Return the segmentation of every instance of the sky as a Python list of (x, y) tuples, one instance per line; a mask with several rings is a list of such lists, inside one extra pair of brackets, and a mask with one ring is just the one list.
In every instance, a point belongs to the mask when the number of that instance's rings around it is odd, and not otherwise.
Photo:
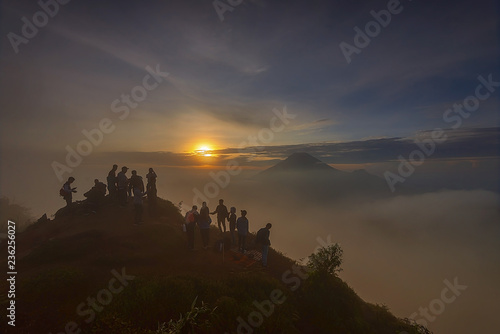
[[(141, 157), (143, 163), (175, 167), (223, 166), (233, 158), (246, 168), (266, 168), (296, 151), (307, 151), (328, 163), (349, 170), (364, 168), (381, 176), (384, 170), (397, 168), (398, 156), (406, 157), (417, 148), (414, 141), (432, 138), (432, 130), (444, 129), (447, 140), (439, 143), (426, 160), (468, 163), (470, 173), (478, 166), (486, 166), (490, 174), (499, 166), (498, 39), (498, 7), (494, 1), (455, 1), (453, 5), (407, 1), (362, 1), (355, 4), (345, 1), (232, 1), (233, 6), (221, 1), (53, 1), (41, 2), (8, 0), (1, 3), (1, 26), (2, 36), (0, 65), (1, 141), (0, 193), (7, 195), (20, 185), (38, 182), (29, 178), (31, 165), (38, 168), (36, 179), (51, 179), (51, 187), (78, 173), (86, 163), (96, 164), (103, 157)], [(453, 109), (468, 100), (470, 111)]]
[[(368, 301), (388, 304), (398, 316), (406, 316), (439, 295), (443, 279), (458, 275), (471, 285), (470, 294), (434, 324), (443, 333), (498, 329), (498, 298), (490, 290), (498, 280), (498, 208), (500, 204), (500, 76), (499, 21), (500, 7), (497, 1), (480, 0), (434, 1), (381, 1), (213, 0), (154, 1), (2, 0), (0, 10), (0, 195), (31, 209), (35, 219), (45, 213), (50, 216), (65, 204), (58, 190), (69, 176), (75, 177), (79, 201), (97, 178), (104, 180), (112, 164), (124, 165), (144, 176), (150, 166), (158, 172), (158, 196), (177, 202), (189, 203), (195, 192), (215, 180), (211, 176), (235, 164), (242, 170), (220, 194), (249, 209), (253, 230), (266, 220), (273, 220), (273, 245), (294, 258), (306, 257), (315, 246), (316, 237), (331, 235), (346, 247), (346, 280)], [(382, 178), (392, 174), (396, 197), (361, 202), (323, 204), (303, 202), (303, 194), (289, 194), (265, 204), (257, 193), (241, 193), (250, 177), (296, 152), (307, 152), (338, 169), (349, 171), (363, 169)], [(421, 193), (409, 196), (399, 193), (401, 180)], [(379, 259), (390, 258), (382, 271), (366, 252)], [(308, 238), (300, 248), (295, 242), (297, 235)], [(297, 200), (290, 210), (287, 195)], [(468, 319), (468, 328), (455, 319)], [(275, 210), (281, 200), (284, 210)], [(407, 172), (408, 161), (415, 170)]]

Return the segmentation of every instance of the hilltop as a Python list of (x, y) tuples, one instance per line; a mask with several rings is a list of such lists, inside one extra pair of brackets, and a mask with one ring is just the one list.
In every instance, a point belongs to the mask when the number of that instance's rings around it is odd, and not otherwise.
[[(363, 302), (350, 287), (338, 277), (319, 277), (272, 248), (269, 256), (270, 268), (265, 270), (251, 258), (226, 249), (224, 253), (213, 250), (187, 251), (181, 226), (183, 219), (177, 207), (167, 200), (160, 200), (160, 209), (156, 218), (147, 218), (147, 204), (145, 205), (146, 219), (143, 226), (133, 226), (132, 207), (122, 208), (109, 203), (94, 214), (85, 215), (65, 214), (61, 210), (53, 220), (40, 221), (17, 235), (16, 328), (11, 327), (2, 321), (1, 333), (188, 333), (187, 326), (177, 331), (158, 330), (159, 324), (167, 323), (172, 319), (179, 328), (186, 322), (194, 324), (194, 333), (321, 333), (424, 333), (421, 329), (395, 317), (383, 306)], [(0, 285), (1, 293), (0, 307), (5, 310), (8, 302), (4, 292), (8, 288), (4, 280)], [(212, 245), (221, 235), (214, 227), (211, 231)], [(199, 234), (197, 230), (195, 244), (200, 248)], [(6, 253), (6, 244), (2, 243), (2, 252)]]

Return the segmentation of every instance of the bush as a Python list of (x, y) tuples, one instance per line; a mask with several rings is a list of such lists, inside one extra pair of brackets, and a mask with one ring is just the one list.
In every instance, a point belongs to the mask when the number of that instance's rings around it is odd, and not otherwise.
[(342, 263), (343, 259), (342, 260), (343, 251), (340, 246), (336, 243), (327, 247), (321, 247), (316, 253), (309, 255), (309, 260), (307, 264), (308, 268), (313, 272), (317, 272), (319, 274), (326, 274), (336, 276), (338, 272), (342, 270), (340, 267)]

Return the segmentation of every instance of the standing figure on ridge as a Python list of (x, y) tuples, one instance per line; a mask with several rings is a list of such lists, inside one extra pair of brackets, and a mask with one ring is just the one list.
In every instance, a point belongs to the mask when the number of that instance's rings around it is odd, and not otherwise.
[[(226, 230), (226, 218), (228, 218), (228, 212), (227, 207), (223, 204), (225, 200), (221, 199), (219, 201), (219, 205), (217, 206), (215, 211), (210, 213), (210, 214), (214, 215), (213, 214), (217, 213), (217, 218), (218, 228), (220, 229), (221, 233), (224, 232), (225, 234)], [(221, 226), (221, 224), (223, 226), (223, 230)]]
[(66, 183), (65, 182), (60, 192), (61, 196), (62, 195), (66, 202), (66, 207), (68, 208), (71, 206), (72, 202), (72, 193), (76, 193), (76, 186), (75, 188), (71, 188), (71, 184), (75, 181), (75, 178), (73, 177), (69, 177)]
[(149, 168), (149, 172), (146, 176), (147, 180), (147, 184), (146, 188), (149, 193), (150, 189), (154, 189), (154, 190), (156, 194), (156, 183), (157, 175), (154, 171), (153, 168)]
[(228, 221), (229, 219), (229, 227), (230, 231), (231, 239), (232, 246), (236, 245), (235, 235), (236, 223), (237, 218), (236, 213), (236, 209), (235, 207), (231, 207), (229, 216)]
[(117, 185), (118, 187), (117, 192), (119, 204), (122, 206), (127, 206), (127, 190), (129, 182), (129, 180), (126, 175), (126, 173), (128, 169), (127, 167), (123, 166), (121, 170), (122, 171), (118, 173), (117, 178)]
[(193, 204), (192, 210), (191, 210), (186, 213), (185, 220), (186, 228), (188, 243), (188, 249), (192, 251), (194, 248), (195, 228), (196, 224), (199, 220), (199, 214), (197, 210), (197, 206)]
[(144, 183), (141, 176), (137, 175), (137, 171), (136, 170), (132, 170), (132, 174), (129, 180), (129, 189), (132, 193), (134, 187), (135, 187), (139, 188), (143, 193), (144, 191)]
[(154, 171), (153, 168), (149, 168), (149, 172), (146, 176), (147, 180), (146, 190), (147, 194), (149, 211), (149, 216), (152, 217), (156, 215), (157, 196), (157, 192), (156, 183), (157, 175)]
[(241, 210), (241, 217), (238, 218), (236, 223), (238, 232), (238, 246), (239, 250), (242, 254), (246, 252), (246, 238), (249, 232), (249, 222), (247, 218), (246, 219), (247, 211), (245, 210)]
[(270, 229), (272, 228), (272, 224), (271, 223), (267, 223), (265, 227), (260, 229), (257, 233), (256, 238), (256, 243), (260, 245), (261, 245), (262, 257), (262, 263), (263, 267), (267, 267), (267, 260), (269, 247), (271, 244), (269, 237), (270, 237)]
[(111, 200), (115, 200), (117, 196), (117, 189), (116, 182), (117, 184), (116, 172), (118, 168), (118, 165), (114, 164), (112, 168), (109, 172), (106, 180), (108, 186), (109, 196)]
[(206, 249), (208, 248), (209, 240), (209, 232), (211, 221), (211, 219), (209, 213), (210, 212), (206, 202), (202, 202), (202, 208), (200, 209), (200, 213), (198, 223), (203, 243), (203, 248)]

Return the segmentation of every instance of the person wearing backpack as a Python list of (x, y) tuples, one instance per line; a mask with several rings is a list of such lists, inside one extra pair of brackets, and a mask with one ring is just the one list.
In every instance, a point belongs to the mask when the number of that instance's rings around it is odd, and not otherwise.
[(236, 213), (236, 209), (235, 207), (231, 207), (230, 210), (229, 219), (228, 217), (229, 223), (230, 232), (231, 238), (231, 242), (233, 246), (236, 245), (235, 236), (236, 222), (237, 218)]
[(263, 267), (267, 267), (267, 261), (269, 246), (271, 245), (269, 237), (270, 237), (270, 230), (272, 226), (272, 224), (267, 222), (266, 227), (262, 228), (257, 232), (256, 239), (256, 243), (261, 246), (262, 254), (262, 263)]
[(241, 210), (241, 215), (242, 216), (237, 219), (236, 225), (238, 232), (238, 246), (239, 250), (241, 253), (245, 253), (246, 249), (246, 238), (249, 231), (249, 222), (247, 218), (246, 219), (247, 211), (245, 210)]
[(217, 213), (217, 218), (218, 228), (220, 229), (221, 233), (224, 232), (225, 234), (226, 230), (226, 218), (228, 218), (228, 212), (227, 207), (223, 204), (225, 200), (221, 199), (219, 201), (219, 205), (217, 206), (215, 211), (210, 213), (212, 215)]
[(66, 201), (66, 207), (70, 207), (72, 203), (72, 193), (76, 193), (76, 186), (75, 188), (71, 188), (71, 184), (75, 181), (75, 177), (69, 177), (67, 181), (63, 186), (60, 191), (60, 195), (62, 195), (64, 200)]
[(206, 202), (202, 202), (202, 208), (200, 209), (200, 213), (198, 221), (198, 226), (199, 226), (202, 239), (203, 243), (203, 248), (206, 249), (208, 248), (209, 240), (209, 232), (211, 221), (211, 219), (209, 215), (210, 211), (208, 207)]
[(185, 223), (188, 242), (188, 249), (192, 251), (194, 248), (195, 229), (196, 223), (197, 223), (199, 218), (199, 214), (197, 210), (197, 206), (193, 204), (192, 210), (188, 211), (185, 216)]

